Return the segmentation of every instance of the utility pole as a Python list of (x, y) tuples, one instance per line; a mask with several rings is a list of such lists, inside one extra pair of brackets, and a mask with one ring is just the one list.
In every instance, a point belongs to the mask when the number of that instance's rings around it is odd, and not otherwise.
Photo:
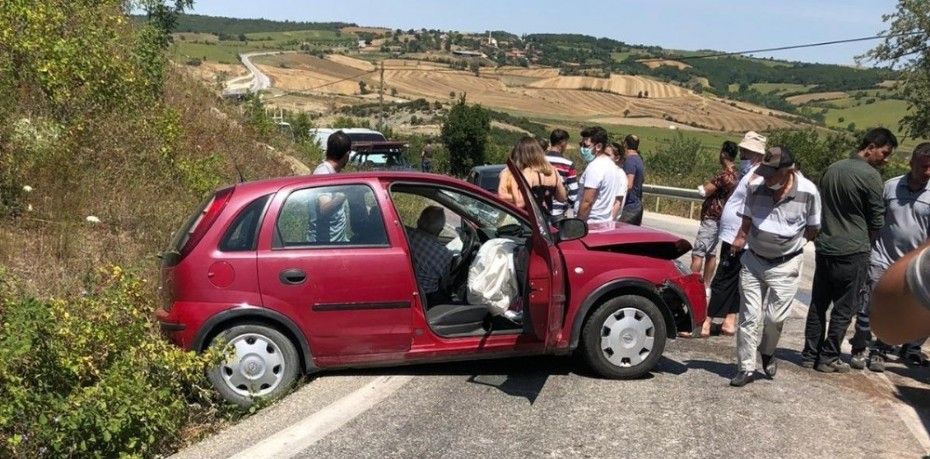
[(384, 92), (384, 62), (382, 59), (380, 62), (380, 74), (379, 97), (379, 131), (383, 131), (384, 127), (384, 98), (383, 100)]

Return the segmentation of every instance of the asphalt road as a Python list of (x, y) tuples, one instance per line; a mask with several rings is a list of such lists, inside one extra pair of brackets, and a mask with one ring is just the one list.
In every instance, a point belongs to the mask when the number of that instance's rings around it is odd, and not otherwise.
[[(655, 373), (635, 382), (596, 379), (584, 365), (569, 357), (542, 357), (338, 372), (311, 378), (288, 397), (218, 434), (181, 452), (177, 457), (479, 457), (668, 457), (920, 457), (929, 453), (930, 443), (926, 431), (930, 419), (930, 370), (891, 362), (885, 374), (855, 371), (845, 375), (819, 373), (798, 366), (813, 262), (813, 251), (805, 254), (802, 290), (788, 319), (777, 356), (784, 360), (775, 380), (760, 380), (740, 389), (728, 387), (728, 379), (735, 373), (733, 337), (671, 341)], [(679, 218), (646, 214), (645, 223), (691, 239), (697, 223)]]

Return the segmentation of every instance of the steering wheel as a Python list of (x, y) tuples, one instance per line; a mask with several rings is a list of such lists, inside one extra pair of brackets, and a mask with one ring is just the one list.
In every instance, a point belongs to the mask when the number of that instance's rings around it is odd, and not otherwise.
[(455, 286), (459, 284), (467, 274), (469, 266), (469, 262), (473, 253), (478, 250), (480, 243), (477, 232), (474, 228), (466, 223), (463, 223), (460, 231), (457, 231), (462, 241), (462, 247), (459, 254), (454, 257), (450, 269), (450, 280), (451, 286)]

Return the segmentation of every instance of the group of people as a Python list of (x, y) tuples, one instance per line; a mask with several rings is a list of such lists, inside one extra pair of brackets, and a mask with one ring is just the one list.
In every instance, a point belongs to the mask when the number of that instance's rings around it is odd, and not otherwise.
[[(618, 221), (639, 225), (643, 217), (642, 188), (645, 177), (645, 167), (639, 152), (639, 139), (634, 135), (625, 136), (622, 143), (610, 141), (607, 131), (601, 127), (596, 126), (581, 130), (579, 146), (581, 158), (587, 163), (579, 178), (574, 162), (564, 154), (569, 147), (570, 135), (565, 130), (556, 129), (551, 132), (546, 153), (537, 140), (529, 136), (522, 138), (512, 150), (510, 158), (520, 171), (529, 186), (533, 198), (552, 219), (556, 220), (573, 216), (586, 221), (589, 225)], [(498, 195), (503, 199), (522, 207), (524, 203), (515, 179), (507, 168), (501, 172)]]
[[(883, 182), (879, 169), (886, 164), (899, 142), (888, 129), (876, 128), (865, 133), (854, 153), (828, 166), (816, 186), (801, 173), (790, 150), (781, 146), (767, 146), (765, 136), (749, 131), (739, 144), (724, 142), (720, 154), (721, 171), (698, 189), (705, 197), (701, 212), (701, 222), (692, 253), (692, 272), (702, 271), (708, 290), (708, 316), (699, 333), (703, 337), (711, 335), (720, 320), (719, 333), (737, 336), (737, 374), (729, 383), (740, 388), (759, 376), (757, 362), (761, 359), (761, 373), (772, 379), (779, 365), (774, 353), (800, 281), (804, 245), (813, 240), (816, 251), (812, 297), (806, 322), (802, 366), (826, 373), (847, 372), (852, 368), (882, 371), (891, 346), (870, 336), (870, 294), (890, 266), (928, 240), (930, 223), (930, 143), (922, 143), (911, 153), (909, 173)], [(909, 334), (919, 339), (901, 347), (902, 357), (909, 363), (924, 365), (919, 332)], [(840, 359), (840, 348), (853, 316), (857, 317), (849, 364)], [(713, 254), (718, 240), (721, 246), (719, 267)]]

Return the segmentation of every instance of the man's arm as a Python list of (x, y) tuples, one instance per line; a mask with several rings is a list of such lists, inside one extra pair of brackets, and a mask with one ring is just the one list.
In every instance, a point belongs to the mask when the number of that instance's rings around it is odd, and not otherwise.
[[(872, 292), (870, 312), (871, 328), (882, 341), (891, 344), (901, 344), (930, 335), (930, 310), (920, 299), (926, 296), (928, 286), (920, 273), (913, 273), (909, 276), (908, 270), (920, 271), (921, 265), (926, 263), (927, 253), (923, 251), (930, 246), (930, 240), (917, 249), (907, 254), (893, 264), (882, 277)], [(922, 263), (918, 265), (914, 264), (918, 259)], [(918, 292), (923, 291), (923, 296)]]
[(625, 161), (623, 168), (626, 173), (627, 177), (627, 188), (628, 192), (632, 191), (635, 183), (635, 166)]
[(743, 216), (742, 224), (731, 246), (731, 252), (736, 253), (743, 250), (745, 247), (748, 233), (751, 227), (751, 217)]
[(319, 197), (319, 204), (320, 214), (326, 218), (341, 208), (346, 201), (347, 197), (344, 193), (333, 193), (331, 194), (324, 194)]
[(867, 194), (866, 199), (866, 217), (869, 230), (870, 239), (874, 241), (884, 224), (885, 203), (883, 193), (884, 186), (881, 180), (880, 175), (876, 173), (871, 175), (865, 185)]
[(567, 174), (564, 178), (564, 182), (567, 194), (567, 202), (568, 207), (573, 207), (578, 200), (579, 189), (577, 171), (572, 163)]
[(578, 218), (585, 221), (588, 219), (593, 204), (598, 196), (598, 190), (595, 188), (585, 188), (582, 194), (577, 217)]

